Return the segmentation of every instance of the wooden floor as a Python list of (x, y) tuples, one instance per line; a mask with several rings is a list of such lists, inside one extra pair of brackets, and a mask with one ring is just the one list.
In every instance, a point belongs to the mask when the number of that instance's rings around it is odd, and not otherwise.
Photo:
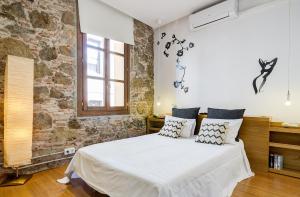
[[(82, 180), (78, 179), (73, 179), (70, 185), (62, 185), (57, 183), (55, 179), (62, 178), (66, 166), (64, 166), (59, 168), (46, 171), (35, 174), (31, 180), (22, 186), (10, 187), (6, 187), (0, 188), (0, 197), (85, 197), (89, 196), (96, 197), (104, 197), (104, 195), (99, 194), (85, 184)], [(245, 180), (238, 184), (233, 194), (233, 197), (253, 197), (257, 196), (262, 197), (300, 197), (300, 179), (297, 179), (275, 174), (269, 173), (263, 173), (261, 174), (257, 174), (255, 177)]]

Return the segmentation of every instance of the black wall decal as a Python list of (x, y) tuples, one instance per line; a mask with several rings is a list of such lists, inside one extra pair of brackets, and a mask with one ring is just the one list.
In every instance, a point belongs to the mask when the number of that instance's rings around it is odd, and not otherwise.
[[(164, 52), (163, 50), (163, 54), (167, 57), (170, 55), (168, 51), (172, 46), (176, 46), (180, 48), (176, 51), (177, 60), (176, 58), (176, 68), (181, 71), (182, 71), (182, 75), (180, 79), (176, 80), (173, 84), (175, 88), (179, 88), (185, 92), (183, 93), (187, 93), (189, 91), (189, 87), (185, 86), (184, 82), (186, 82), (184, 80), (186, 72), (186, 66), (182, 65), (181, 63), (181, 59), (185, 53), (187, 51), (195, 46), (194, 43), (190, 42), (186, 47), (186, 39), (180, 40), (177, 38), (175, 34), (173, 34), (171, 40), (166, 42)], [(167, 35), (164, 31), (161, 35), (160, 40), (164, 39)], [(160, 41), (159, 42), (158, 40), (157, 45), (160, 45)]]
[[(259, 75), (255, 78), (254, 79), (252, 84), (254, 89), (255, 94), (256, 94), (260, 93), (267, 80), (268, 77), (272, 72), (277, 62), (278, 58), (274, 58), (273, 60), (269, 61), (264, 61), (261, 59), (259, 59), (259, 63), (261, 67), (261, 70), (260, 75)], [(259, 79), (261, 79), (262, 80), (260, 84), (258, 84), (257, 84)], [(259, 85), (259, 89), (258, 86)]]

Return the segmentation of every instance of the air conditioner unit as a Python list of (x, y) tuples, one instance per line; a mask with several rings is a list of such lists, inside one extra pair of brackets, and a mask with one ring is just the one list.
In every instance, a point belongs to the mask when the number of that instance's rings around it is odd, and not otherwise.
[(213, 23), (219, 21), (235, 17), (239, 16), (238, 15), (238, 1), (236, 0), (227, 0), (225, 1), (208, 8), (195, 13), (189, 16), (190, 27), (192, 31), (195, 31), (205, 26)]

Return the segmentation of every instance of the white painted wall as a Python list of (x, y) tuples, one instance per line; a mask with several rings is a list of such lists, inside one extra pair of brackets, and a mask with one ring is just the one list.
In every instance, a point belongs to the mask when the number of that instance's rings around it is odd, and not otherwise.
[[(188, 19), (185, 18), (156, 30), (155, 34), (156, 42), (161, 32), (166, 32), (168, 37), (163, 41), (159, 47), (155, 46), (155, 97), (156, 101), (160, 97), (161, 107), (154, 106), (156, 113), (163, 113), (170, 112), (173, 105), (180, 107), (186, 107), (201, 106), (201, 111), (206, 112), (208, 107), (231, 108), (246, 108), (246, 115), (265, 116), (272, 116), (274, 121), (300, 122), (300, 21), (300, 0), (292, 0), (292, 37), (291, 70), (291, 83), (292, 105), (288, 107), (284, 105), (287, 92), (288, 37), (289, 33), (288, 28), (288, 1), (284, 0), (280, 0), (257, 7), (242, 12), (237, 19), (222, 22), (208, 26), (196, 32), (191, 32), (189, 29)], [(174, 88), (172, 84), (178, 74), (175, 68), (176, 55), (175, 54), (175, 49), (170, 50), (171, 54), (167, 59), (163, 54), (164, 45), (166, 40), (170, 39), (174, 32), (178, 38), (184, 38), (195, 43), (195, 47), (183, 56), (183, 64), (187, 65), (186, 83), (190, 88), (189, 92), (185, 94), (180, 90)], [(252, 86), (252, 81), (260, 72), (260, 67), (258, 63), (259, 58), (270, 60), (278, 56), (278, 62), (272, 73), (269, 77), (262, 93), (255, 95)]]

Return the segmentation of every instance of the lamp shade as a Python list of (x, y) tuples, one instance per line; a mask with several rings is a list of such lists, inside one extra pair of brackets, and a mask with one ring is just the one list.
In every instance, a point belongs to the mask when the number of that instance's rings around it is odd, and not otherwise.
[(33, 59), (19, 57), (8, 55), (7, 58), (5, 73), (4, 109), (4, 167), (17, 167), (31, 163), (32, 151), (32, 140), (33, 118), (33, 87), (34, 65)]

